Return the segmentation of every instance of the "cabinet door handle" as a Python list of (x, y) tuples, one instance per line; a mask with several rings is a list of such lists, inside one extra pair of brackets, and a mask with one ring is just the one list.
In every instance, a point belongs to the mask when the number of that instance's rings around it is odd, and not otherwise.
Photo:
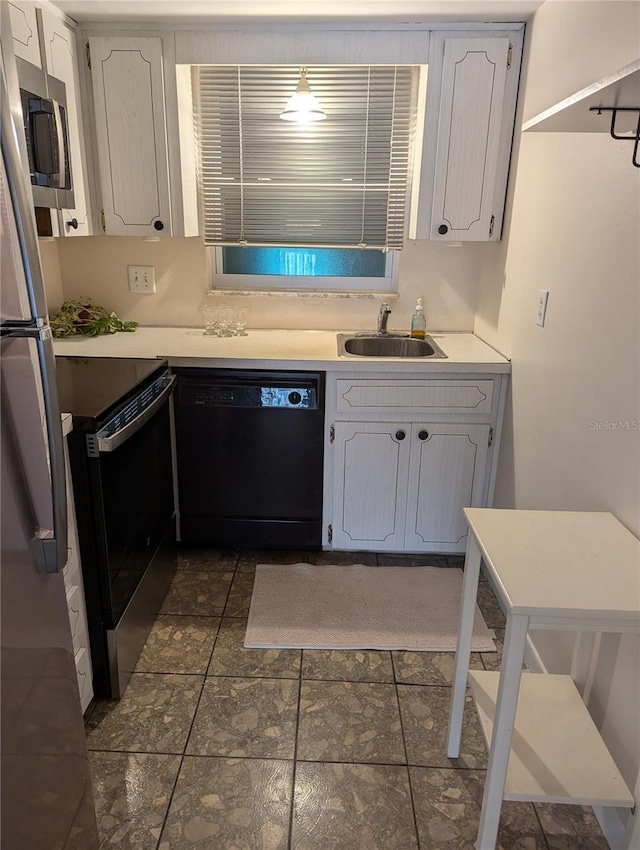
[(438, 233), (441, 235), (445, 235), (448, 231), (448, 226), (444, 224), (443, 224), (438, 227)]
[(395, 435), (396, 439), (400, 441), (404, 440), (406, 435), (405, 431), (401, 430), (398, 430)]
[(162, 221), (158, 220), (154, 222), (153, 226), (156, 231), (161, 231), (164, 229), (164, 225)]
[(419, 439), (422, 441), (426, 441), (429, 437), (429, 432), (425, 430), (421, 430), (418, 435)]
[(72, 218), (72, 219), (67, 221), (66, 224), (67, 228), (78, 229), (78, 222), (76, 218)]

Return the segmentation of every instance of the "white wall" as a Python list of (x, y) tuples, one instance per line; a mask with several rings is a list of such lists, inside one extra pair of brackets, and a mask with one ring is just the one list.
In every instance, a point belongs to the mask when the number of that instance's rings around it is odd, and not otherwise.
[[(640, 170), (631, 166), (631, 144), (611, 140), (606, 134), (528, 133), (521, 136), (507, 236), (500, 258), (485, 256), (475, 331), (512, 358), (512, 386), (499, 462), (495, 501), (497, 507), (610, 511), (640, 537), (640, 430), (640, 360)], [(550, 1), (534, 17), (524, 113), (528, 118), (640, 55), (640, 3)], [(637, 639), (608, 640), (600, 658), (591, 708), (611, 751), (633, 790), (640, 763), (640, 653)], [(570, 654), (566, 636), (535, 633), (535, 644), (548, 670), (566, 672)], [(550, 291), (545, 328), (535, 325), (538, 290)], [(602, 582), (607, 582), (607, 562), (602, 563)]]
[(603, 77), (616, 71), (638, 58), (640, 39), (638, 0), (548, 0), (534, 16), (532, 47), (525, 90), (524, 121)]
[[(206, 250), (200, 238), (172, 238), (149, 243), (135, 237), (101, 237), (56, 239), (64, 294), (67, 299), (87, 295), (125, 319), (134, 319), (146, 325), (196, 326), (201, 323), (199, 309), (205, 294), (207, 274)], [(482, 252), (488, 247), (468, 244), (454, 249), (422, 240), (408, 243), (400, 254), (398, 284), (399, 297), (391, 302), (393, 311), (389, 327), (408, 329), (417, 296), (424, 296), (430, 329), (470, 332), (473, 328)], [(367, 329), (375, 327), (381, 296), (371, 300), (334, 298), (272, 297), (254, 295), (242, 300), (250, 309), (249, 327), (332, 329)], [(127, 289), (127, 264), (152, 265), (156, 268), (157, 293), (153, 295), (132, 294)]]
[(52, 314), (58, 310), (64, 298), (63, 290), (62, 277), (57, 246), (57, 240), (50, 238), (43, 238), (38, 240), (38, 245), (45, 284), (49, 313)]

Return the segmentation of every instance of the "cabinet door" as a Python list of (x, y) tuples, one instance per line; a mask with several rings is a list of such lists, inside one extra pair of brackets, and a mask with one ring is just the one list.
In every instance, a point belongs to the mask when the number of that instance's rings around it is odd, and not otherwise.
[(481, 506), (490, 430), (490, 425), (413, 423), (411, 431), (411, 445), (405, 544), (408, 551), (423, 551), (463, 552), (466, 547), (468, 528), (462, 511), (464, 507)]
[(88, 630), (83, 578), (79, 555), (79, 547), (73, 491), (69, 462), (68, 446), (65, 439), (65, 465), (67, 496), (68, 538), (68, 560), (62, 572), (67, 593), (67, 600), (82, 707), (84, 712), (93, 696), (92, 669), (88, 637)]
[(91, 231), (88, 210), (88, 193), (86, 183), (86, 172), (83, 153), (79, 91), (77, 75), (75, 31), (45, 8), (42, 12), (42, 30), (47, 69), (49, 74), (64, 82), (66, 91), (67, 111), (67, 118), (75, 208), (61, 210), (62, 227), (61, 236), (91, 235)]
[(496, 226), (496, 217), (501, 215), (504, 199), (496, 196), (496, 178), (499, 156), (509, 159), (510, 148), (500, 149), (502, 120), (509, 121), (512, 128), (514, 115), (504, 115), (505, 82), (508, 60), (509, 38), (449, 38), (445, 40), (442, 76), (431, 231), (431, 238), (443, 241), (479, 241), (500, 239), (500, 226)]
[(411, 426), (406, 424), (382, 423), (336, 422), (334, 448), (334, 509), (332, 546), (337, 549), (348, 549), (402, 550), (404, 541), (405, 511)]
[(171, 235), (171, 224), (164, 98), (162, 40), (156, 37), (96, 37), (90, 39), (90, 49), (99, 165), (104, 213), (105, 232), (110, 235), (148, 236)]
[(20, 58), (40, 68), (42, 67), (35, 6), (34, 2), (17, 2), (17, 0), (10, 0), (8, 7), (13, 45), (15, 56)]

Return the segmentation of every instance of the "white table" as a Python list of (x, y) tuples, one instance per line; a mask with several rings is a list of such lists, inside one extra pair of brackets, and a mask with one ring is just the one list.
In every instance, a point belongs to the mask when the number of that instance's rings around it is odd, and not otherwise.
[[(477, 843), (479, 850), (495, 848), (503, 799), (629, 807), (636, 803), (589, 715), (580, 690), (587, 679), (592, 637), (601, 632), (640, 633), (640, 542), (610, 513), (503, 510), (469, 508), (464, 510), (470, 529), (465, 564), (462, 604), (451, 701), (447, 753), (451, 759), (459, 756), (466, 686), (468, 681), (490, 752)], [(481, 559), (508, 619), (500, 672), (469, 671), (472, 628)], [(527, 631), (538, 628), (579, 632), (571, 675), (563, 676), (522, 672)]]

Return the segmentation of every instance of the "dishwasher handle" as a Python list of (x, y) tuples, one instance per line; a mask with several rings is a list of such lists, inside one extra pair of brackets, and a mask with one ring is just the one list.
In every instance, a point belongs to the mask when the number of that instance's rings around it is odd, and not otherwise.
[(104, 432), (99, 432), (96, 436), (98, 452), (103, 453), (112, 452), (124, 443), (149, 421), (174, 391), (176, 380), (176, 375), (166, 376), (166, 386), (151, 404), (125, 426), (110, 436), (106, 436)]

